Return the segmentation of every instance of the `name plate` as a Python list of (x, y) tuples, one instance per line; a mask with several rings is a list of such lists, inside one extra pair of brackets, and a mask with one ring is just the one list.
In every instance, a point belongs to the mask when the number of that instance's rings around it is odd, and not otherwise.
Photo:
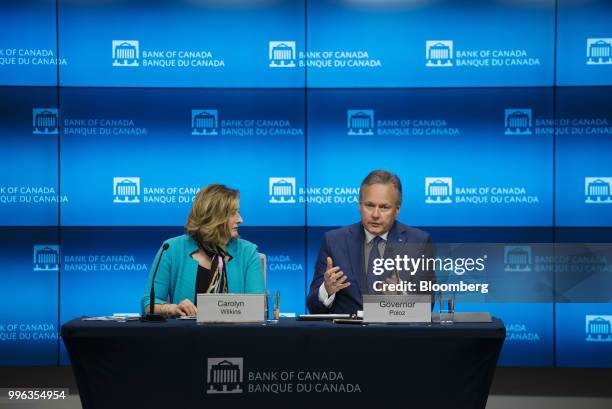
[(197, 294), (197, 323), (226, 323), (261, 322), (265, 321), (265, 294)]
[(426, 294), (414, 294), (412, 295), (363, 295), (363, 321), (373, 323), (431, 323), (431, 296)]

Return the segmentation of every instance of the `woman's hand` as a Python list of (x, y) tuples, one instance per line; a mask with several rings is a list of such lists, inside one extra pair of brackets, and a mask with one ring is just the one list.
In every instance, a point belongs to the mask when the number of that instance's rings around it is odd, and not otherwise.
[(185, 299), (178, 304), (164, 304), (162, 310), (162, 314), (173, 317), (174, 316), (183, 316), (188, 315), (193, 316), (197, 315), (197, 308), (189, 299)]
[(178, 309), (180, 313), (177, 315), (183, 315), (196, 316), (197, 314), (197, 307), (188, 299), (184, 299), (184, 300), (180, 302), (177, 306)]
[(177, 304), (164, 304), (162, 311), (163, 314), (170, 317), (181, 316), (183, 316), (187, 314), (183, 313)]

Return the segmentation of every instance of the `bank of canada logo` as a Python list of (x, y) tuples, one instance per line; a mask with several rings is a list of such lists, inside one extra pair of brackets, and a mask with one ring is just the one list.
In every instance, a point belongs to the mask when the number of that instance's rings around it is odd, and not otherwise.
[(296, 41), (269, 41), (269, 67), (276, 68), (292, 68), (296, 66)]
[(130, 67), (139, 67), (139, 41), (135, 40), (112, 40), (112, 53), (113, 61), (112, 66), (121, 67), (121, 66)]
[(58, 134), (59, 124), (59, 116), (58, 109), (50, 108), (33, 108), (33, 134)]
[(59, 259), (60, 261), (59, 246), (57, 245), (33, 245), (33, 271), (59, 271)]
[(518, 271), (523, 272), (527, 272), (531, 271), (532, 261), (532, 250), (531, 246), (504, 246), (504, 271), (510, 272), (514, 272)]
[(528, 135), (532, 134), (532, 109), (506, 109), (504, 117), (505, 133), (507, 135)]
[(427, 177), (425, 181), (425, 187), (426, 203), (431, 204), (443, 204), (452, 203), (452, 177)]
[(587, 38), (587, 47), (586, 51), (587, 57), (586, 65), (605, 65), (612, 64), (612, 38)]
[(293, 177), (269, 177), (269, 194), (270, 196), (269, 203), (276, 204), (286, 204), (296, 203), (296, 179)]
[(586, 327), (586, 342), (612, 342), (612, 315), (585, 315)]
[(192, 135), (218, 135), (218, 110), (192, 110)]
[(612, 177), (585, 177), (585, 203), (592, 204), (612, 204)]
[(449, 40), (437, 41), (439, 40), (428, 40), (426, 43), (426, 67), (453, 67), (453, 41)]
[(206, 390), (207, 394), (232, 394), (243, 393), (243, 358), (208, 358), (207, 363), (207, 382), (208, 386)]
[(348, 127), (347, 135), (374, 135), (374, 110), (347, 110), (347, 129)]
[(140, 203), (140, 177), (113, 177), (113, 187), (114, 203)]

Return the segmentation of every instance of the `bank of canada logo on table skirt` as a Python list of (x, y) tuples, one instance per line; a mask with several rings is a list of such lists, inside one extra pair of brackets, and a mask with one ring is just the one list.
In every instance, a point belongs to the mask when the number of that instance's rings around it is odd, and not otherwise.
[(141, 191), (140, 186), (140, 177), (113, 177), (113, 194), (114, 198), (112, 202), (116, 203), (127, 204), (140, 203), (140, 195)]
[(449, 40), (426, 40), (426, 67), (453, 67), (453, 41)]
[(33, 271), (59, 271), (59, 266), (60, 254), (59, 245), (33, 245)]
[(590, 204), (612, 204), (612, 177), (585, 177), (585, 203)]
[(58, 134), (59, 124), (59, 113), (58, 109), (54, 108), (33, 108), (33, 134)]
[(585, 340), (588, 342), (612, 342), (612, 315), (585, 315), (586, 327), (586, 336)]
[(117, 67), (137, 67), (140, 65), (139, 61), (140, 55), (139, 40), (112, 40), (112, 66)]
[(207, 358), (207, 385), (206, 392), (209, 394), (232, 394), (243, 393), (243, 358), (234, 357), (232, 358)]
[(291, 204), (296, 203), (296, 177), (269, 177), (269, 197), (270, 195), (269, 203), (274, 204)]
[(532, 135), (532, 109), (524, 108), (505, 109), (504, 121), (505, 135)]
[(452, 177), (426, 177), (425, 182), (425, 202), (428, 204), (448, 204), (453, 203), (452, 196)]
[(586, 46), (586, 65), (607, 65), (612, 64), (612, 38), (588, 38)]
[(214, 109), (193, 109), (192, 112), (192, 135), (218, 135), (218, 111)]
[(374, 110), (347, 110), (347, 135), (373, 135), (375, 126), (374, 121)]
[(532, 270), (532, 250), (531, 246), (504, 246), (504, 271), (511, 272), (528, 272)]
[(297, 59), (296, 54), (296, 41), (269, 41), (269, 67), (274, 68), (295, 68)]

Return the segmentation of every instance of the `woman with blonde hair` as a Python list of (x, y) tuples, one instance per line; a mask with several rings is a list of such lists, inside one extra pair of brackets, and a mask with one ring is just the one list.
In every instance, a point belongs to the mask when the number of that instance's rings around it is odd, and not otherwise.
[[(185, 234), (165, 241), (169, 246), (159, 262), (159, 267), (155, 280), (155, 313), (167, 316), (196, 315), (197, 311), (196, 300), (196, 293), (262, 293), (264, 289), (264, 281), (262, 268), (256, 245), (238, 237), (238, 226), (243, 222), (239, 209), (239, 191), (219, 184), (211, 184), (200, 190), (195, 198), (185, 226)], [(142, 311), (149, 313), (150, 293), (153, 270), (162, 252), (163, 245), (155, 256), (141, 303)]]

